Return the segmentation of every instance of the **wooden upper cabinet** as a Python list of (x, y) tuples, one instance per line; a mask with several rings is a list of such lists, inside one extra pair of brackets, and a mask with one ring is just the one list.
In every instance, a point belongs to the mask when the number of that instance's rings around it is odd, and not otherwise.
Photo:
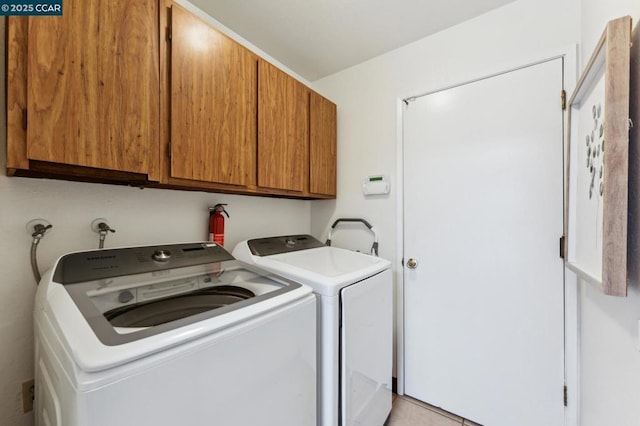
[(63, 17), (29, 17), (26, 35), (26, 114), (28, 118), (26, 129), (26, 158), (31, 160), (145, 174), (152, 180), (158, 180), (157, 171), (159, 135), (159, 82), (158, 5), (156, 0), (65, 0)]
[(313, 91), (310, 94), (310, 145), (309, 173), (310, 177), (309, 188), (309, 193), (336, 196), (336, 173), (337, 151), (337, 112), (335, 104)]
[(336, 106), (306, 86), (262, 59), (171, 0), (65, 0), (63, 16), (54, 17), (9, 17), (7, 21), (7, 174), (89, 181), (127, 183), (244, 194), (312, 198), (334, 198), (336, 191)]
[(207, 24), (180, 6), (173, 4), (171, 8), (171, 86), (170, 91), (171, 177), (235, 185), (255, 185), (257, 116), (257, 56)]
[(309, 89), (301, 83), (267, 62), (259, 59), (258, 76), (258, 187), (300, 192), (305, 192), (308, 186), (309, 130)]

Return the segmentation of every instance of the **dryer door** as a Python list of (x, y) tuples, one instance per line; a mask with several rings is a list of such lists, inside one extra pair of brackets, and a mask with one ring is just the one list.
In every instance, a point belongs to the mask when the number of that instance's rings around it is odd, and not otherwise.
[(383, 424), (391, 411), (392, 397), (392, 362), (393, 292), (391, 271), (389, 269), (341, 290), (341, 347), (340, 351), (341, 367), (341, 426)]

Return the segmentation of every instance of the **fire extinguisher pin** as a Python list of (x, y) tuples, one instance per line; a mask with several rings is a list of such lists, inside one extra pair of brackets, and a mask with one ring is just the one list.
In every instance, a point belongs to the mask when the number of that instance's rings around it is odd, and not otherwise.
[(229, 204), (217, 204), (213, 207), (209, 207), (210, 213), (210, 214), (214, 212), (219, 212), (224, 213), (227, 217), (228, 218), (230, 217), (224, 206), (226, 206)]

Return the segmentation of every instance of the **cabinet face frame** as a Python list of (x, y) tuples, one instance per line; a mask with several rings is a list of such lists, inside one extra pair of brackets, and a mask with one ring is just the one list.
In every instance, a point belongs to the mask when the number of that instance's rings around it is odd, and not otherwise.
[[(630, 70), (631, 18), (627, 16), (609, 22), (568, 103), (568, 144), (566, 150), (565, 234), (567, 238), (564, 255), (566, 266), (584, 280), (600, 287), (605, 294), (626, 297), (628, 277), (627, 269), (628, 185), (630, 113)], [(585, 167), (589, 168), (591, 184), (588, 190), (583, 177)], [(597, 127), (590, 133), (585, 131), (585, 126), (591, 127), (594, 122)], [(595, 234), (588, 230), (594, 218)], [(603, 86), (604, 96), (600, 98), (600, 91)], [(592, 208), (595, 204), (594, 199), (602, 204)], [(602, 125), (602, 137), (598, 123)], [(601, 163), (593, 164), (601, 158)]]
[(28, 17), (8, 16), (7, 21), (7, 50), (6, 54), (7, 62), (7, 144), (6, 150), (8, 175), (13, 175), (18, 170), (29, 170), (29, 160), (27, 156), (27, 138), (25, 118), (25, 114), (27, 103), (27, 51), (26, 47), (27, 39)]

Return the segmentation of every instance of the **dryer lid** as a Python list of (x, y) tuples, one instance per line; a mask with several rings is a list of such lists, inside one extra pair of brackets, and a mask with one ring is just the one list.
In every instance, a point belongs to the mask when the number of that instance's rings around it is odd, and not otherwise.
[(263, 268), (311, 286), (315, 292), (328, 296), (336, 296), (341, 288), (363, 280), (391, 267), (390, 262), (385, 259), (352, 251), (330, 246), (326, 246), (311, 236), (305, 235), (294, 235), (250, 240), (245, 243), (251, 253), (247, 258), (246, 250), (234, 249), (234, 255), (242, 260), (250, 261)]

